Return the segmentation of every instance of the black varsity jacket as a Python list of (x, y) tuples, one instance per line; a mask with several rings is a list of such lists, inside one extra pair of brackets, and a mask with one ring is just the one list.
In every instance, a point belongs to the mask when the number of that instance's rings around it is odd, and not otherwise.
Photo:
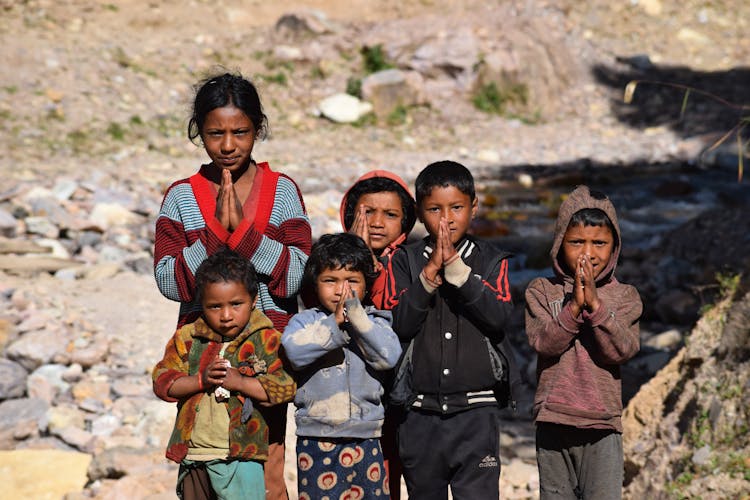
[(497, 405), (502, 406), (515, 405), (512, 388), (520, 379), (506, 333), (513, 308), (508, 277), (508, 254), (498, 250), (491, 244), (468, 235), (455, 246), (461, 258), (473, 270), (468, 280), (460, 288), (445, 282), (433, 293), (429, 293), (418, 278), (432, 251), (427, 238), (402, 247), (393, 257), (392, 267), (396, 284), (398, 301), (393, 310), (393, 327), (404, 345), (414, 339), (412, 359), (412, 388), (411, 409), (449, 414), (480, 406)]

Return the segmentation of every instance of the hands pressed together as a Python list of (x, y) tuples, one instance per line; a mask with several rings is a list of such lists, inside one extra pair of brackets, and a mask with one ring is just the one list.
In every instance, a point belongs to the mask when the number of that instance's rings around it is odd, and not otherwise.
[(367, 245), (370, 250), (375, 267), (377, 270), (379, 266), (379, 262), (372, 249), (370, 242), (369, 226), (367, 220), (367, 209), (364, 205), (360, 205), (357, 210), (353, 223), (349, 230), (349, 234), (354, 234), (360, 237)]
[(221, 181), (218, 192), (216, 203), (216, 210), (215, 215), (223, 227), (231, 232), (238, 227), (243, 218), (243, 212), (242, 205), (232, 180), (231, 172), (227, 169), (223, 169), (221, 175)]
[(444, 267), (455, 259), (457, 254), (456, 250), (451, 240), (451, 234), (449, 224), (447, 218), (442, 217), (440, 221), (439, 227), (434, 249), (423, 271), (426, 278), (432, 282), (440, 282), (439, 273)]
[(597, 295), (594, 271), (590, 259), (587, 255), (583, 254), (578, 257), (573, 294), (573, 299), (571, 302), (571, 311), (576, 318), (584, 309), (590, 312), (596, 311), (600, 306), (600, 302)]
[(336, 319), (336, 323), (340, 326), (349, 321), (345, 303), (348, 299), (356, 298), (356, 295), (352, 289), (348, 281), (344, 281), (339, 291), (340, 297), (339, 301), (336, 306), (334, 313)]

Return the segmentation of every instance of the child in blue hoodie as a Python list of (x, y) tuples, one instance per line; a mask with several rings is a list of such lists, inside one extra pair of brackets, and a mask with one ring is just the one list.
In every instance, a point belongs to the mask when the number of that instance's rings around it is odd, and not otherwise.
[(298, 486), (300, 499), (341, 498), (347, 494), (353, 498), (387, 498), (389, 493), (379, 439), (381, 435), (384, 417), (383, 396), (383, 377), (397, 362), (401, 353), (400, 342), (391, 327), (391, 313), (362, 305), (376, 276), (371, 251), (361, 238), (352, 234), (323, 235), (313, 248), (305, 269), (303, 285), (313, 291), (318, 305), (292, 317), (282, 336), (282, 345), (295, 373), (298, 389), (295, 399), (296, 406)]

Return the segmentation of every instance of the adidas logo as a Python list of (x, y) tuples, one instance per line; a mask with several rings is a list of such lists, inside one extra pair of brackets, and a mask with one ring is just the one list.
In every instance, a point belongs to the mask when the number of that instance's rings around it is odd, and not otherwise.
[(493, 456), (487, 455), (480, 461), (479, 466), (481, 468), (496, 467), (500, 466), (498, 464), (497, 458)]

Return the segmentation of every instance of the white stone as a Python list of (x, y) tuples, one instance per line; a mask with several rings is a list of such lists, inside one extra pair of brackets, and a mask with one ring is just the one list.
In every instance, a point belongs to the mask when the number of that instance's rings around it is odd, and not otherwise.
[(350, 123), (355, 122), (368, 113), (372, 111), (372, 105), (351, 95), (343, 93), (338, 93), (321, 100), (318, 106), (320, 112), (323, 116), (336, 123)]

